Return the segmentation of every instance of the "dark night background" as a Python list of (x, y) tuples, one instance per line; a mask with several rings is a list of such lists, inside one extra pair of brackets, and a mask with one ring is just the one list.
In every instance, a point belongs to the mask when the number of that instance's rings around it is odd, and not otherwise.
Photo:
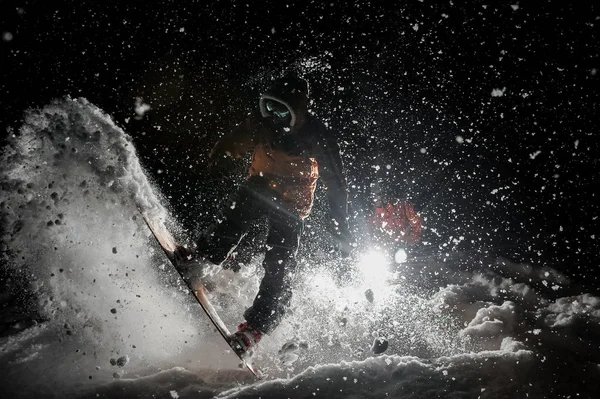
[[(496, 256), (560, 269), (590, 290), (597, 291), (600, 259), (598, 208), (598, 87), (600, 11), (595, 6), (572, 5), (565, 1), (544, 1), (531, 5), (514, 1), (496, 5), (478, 1), (433, 2), (415, 0), (384, 6), (376, 2), (306, 2), (164, 1), (32, 1), (2, 2), (0, 108), (3, 133), (17, 130), (25, 108), (42, 106), (60, 95), (83, 96), (107, 112), (132, 136), (144, 165), (168, 198), (177, 217), (191, 229), (208, 222), (220, 199), (244, 174), (244, 164), (232, 176), (221, 179), (206, 174), (206, 156), (214, 141), (246, 117), (271, 79), (289, 69), (303, 72), (311, 84), (314, 111), (339, 133), (350, 182), (355, 229), (360, 236), (360, 218), (369, 212), (375, 190), (389, 198), (411, 198), (426, 218), (425, 240), (413, 253), (431, 261), (463, 261)], [(322, 191), (318, 191), (316, 209), (308, 224), (305, 251), (310, 251), (311, 234), (318, 235), (326, 209)], [(142, 119), (135, 119), (136, 97), (152, 107)]]

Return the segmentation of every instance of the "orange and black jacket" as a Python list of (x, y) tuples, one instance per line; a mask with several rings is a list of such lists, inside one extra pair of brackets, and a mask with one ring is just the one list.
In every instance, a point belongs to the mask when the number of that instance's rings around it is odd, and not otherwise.
[(269, 187), (280, 194), (290, 209), (298, 213), (301, 218), (306, 218), (310, 213), (313, 203), (314, 193), (318, 178), (321, 177), (327, 191), (331, 214), (341, 233), (347, 232), (347, 186), (339, 146), (333, 132), (311, 114), (301, 129), (292, 133), (286, 133), (275, 127), (270, 119), (257, 112), (252, 114), (229, 134), (223, 137), (213, 148), (211, 156), (230, 156), (238, 159), (252, 150), (252, 160), (249, 170), (250, 178), (257, 176), (264, 178)]

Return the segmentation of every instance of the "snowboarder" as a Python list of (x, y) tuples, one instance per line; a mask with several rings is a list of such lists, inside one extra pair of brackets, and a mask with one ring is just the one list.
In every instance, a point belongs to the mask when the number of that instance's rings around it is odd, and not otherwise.
[(287, 75), (273, 84), (259, 99), (259, 107), (243, 122), (217, 142), (210, 154), (211, 161), (217, 164), (232, 158), (240, 158), (252, 150), (252, 158), (248, 178), (229, 199), (222, 209), (218, 222), (203, 232), (194, 249), (181, 246), (174, 253), (182, 263), (191, 256), (198, 256), (215, 264), (220, 264), (226, 260), (254, 222), (267, 217), (269, 227), (263, 264), (265, 274), (253, 303), (244, 313), (245, 320), (231, 338), (237, 340), (246, 353), (251, 353), (263, 335), (271, 333), (281, 321), (291, 300), (293, 279), (296, 269), (296, 255), (303, 229), (303, 221), (310, 214), (318, 178), (321, 177), (327, 189), (334, 237), (342, 256), (348, 256), (354, 244), (347, 223), (347, 188), (339, 147), (333, 132), (309, 112), (309, 86), (307, 81), (295, 75)]

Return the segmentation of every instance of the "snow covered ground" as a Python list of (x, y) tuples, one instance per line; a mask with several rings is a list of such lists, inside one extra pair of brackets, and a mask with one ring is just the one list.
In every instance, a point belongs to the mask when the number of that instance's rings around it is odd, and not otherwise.
[[(0, 349), (1, 390), (7, 397), (204, 398), (306, 398), (541, 397), (595, 397), (600, 385), (600, 299), (582, 292), (560, 273), (497, 259), (460, 268), (438, 263), (424, 266), (386, 265), (381, 258), (366, 256), (355, 280), (339, 287), (326, 269), (304, 264), (305, 272), (298, 282), (290, 314), (274, 334), (264, 339), (256, 362), (269, 377), (257, 384), (246, 371), (239, 369), (235, 357), (211, 327), (155, 245), (137, 211), (138, 206), (152, 212), (178, 234), (177, 226), (161, 204), (165, 204), (143, 171), (130, 138), (105, 114), (86, 100), (64, 98), (27, 115), (24, 125), (12, 134), (0, 160), (3, 284)], [(223, 272), (219, 276), (222, 280), (214, 298), (226, 324), (234, 326), (253, 297), (260, 277), (260, 258), (237, 273)], [(24, 283), (34, 302), (36, 320), (16, 317), (26, 306), (15, 298)], [(425, 279), (440, 288), (432, 290), (412, 282)]]

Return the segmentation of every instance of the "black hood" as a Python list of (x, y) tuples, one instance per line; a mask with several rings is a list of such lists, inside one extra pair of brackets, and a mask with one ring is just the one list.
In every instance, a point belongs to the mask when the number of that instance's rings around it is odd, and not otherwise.
[(265, 93), (261, 95), (259, 102), (260, 111), (263, 117), (268, 117), (269, 113), (266, 108), (266, 100), (276, 101), (286, 106), (291, 113), (290, 127), (294, 126), (297, 119), (297, 115), (302, 109), (306, 107), (306, 99), (309, 94), (309, 89), (308, 82), (301, 78), (294, 76), (287, 76), (276, 81)]

